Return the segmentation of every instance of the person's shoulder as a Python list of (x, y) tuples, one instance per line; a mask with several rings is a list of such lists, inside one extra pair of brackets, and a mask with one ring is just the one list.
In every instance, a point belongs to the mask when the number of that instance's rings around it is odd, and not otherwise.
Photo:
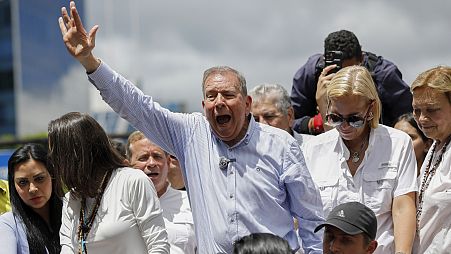
[(316, 146), (330, 143), (331, 142), (336, 142), (339, 137), (338, 131), (336, 129), (332, 129), (330, 130), (325, 132), (308, 139), (308, 140), (306, 143), (306, 145), (311, 146)]
[(140, 178), (146, 179), (148, 178), (142, 170), (129, 167), (123, 167), (116, 169), (114, 173), (114, 179), (122, 180), (131, 179), (131, 180), (138, 179), (142, 179)]
[(16, 219), (13, 213), (13, 212), (10, 211), (5, 213), (1, 215), (0, 216), (0, 226), (4, 226), (6, 225), (10, 226), (15, 224), (15, 221)]
[(369, 52), (365, 52), (365, 67), (367, 67), (374, 76), (382, 76), (384, 77), (398, 70), (397, 66), (391, 61), (387, 59), (382, 56)]
[(382, 140), (387, 139), (394, 140), (398, 142), (407, 143), (411, 140), (409, 136), (409, 135), (402, 131), (382, 124), (378, 124), (378, 127), (374, 129), (374, 134), (376, 139)]
[(256, 128), (259, 132), (260, 130), (260, 135), (264, 136), (268, 136), (268, 138), (272, 138), (276, 141), (281, 141), (286, 142), (284, 141), (293, 142), (297, 140), (286, 131), (266, 124), (256, 123)]
[(307, 59), (307, 62), (298, 69), (295, 75), (295, 79), (297, 79), (302, 75), (312, 75), (314, 76), (316, 72), (316, 67), (318, 63), (318, 62), (322, 56), (323, 55), (318, 53), (311, 56)]

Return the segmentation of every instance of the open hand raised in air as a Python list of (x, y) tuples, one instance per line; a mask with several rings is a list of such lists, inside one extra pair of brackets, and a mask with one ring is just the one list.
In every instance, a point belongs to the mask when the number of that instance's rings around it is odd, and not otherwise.
[(76, 58), (86, 69), (88, 72), (93, 71), (97, 68), (100, 63), (92, 54), (92, 50), (94, 49), (95, 45), (95, 36), (99, 26), (96, 25), (90, 30), (88, 34), (83, 25), (80, 17), (76, 8), (75, 4), (72, 0), (70, 3), (70, 17), (65, 7), (62, 7), (61, 12), (61, 16), (58, 21), (65, 45), (70, 54)]

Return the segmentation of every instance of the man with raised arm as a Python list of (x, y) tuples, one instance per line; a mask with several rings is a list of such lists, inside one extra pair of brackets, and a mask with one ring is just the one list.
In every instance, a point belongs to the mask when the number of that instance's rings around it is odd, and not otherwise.
[(64, 41), (68, 50), (85, 68), (91, 81), (100, 92), (103, 98), (113, 109), (156, 144), (179, 159), (183, 169), (194, 218), (199, 253), (232, 253), (234, 241), (250, 233), (265, 232), (276, 234), (287, 240), (294, 251), (299, 248), (292, 218), (297, 217), (300, 225), (299, 233), (306, 253), (322, 253), (322, 244), (321, 237), (313, 233), (314, 228), (323, 222), (322, 205), (318, 190), (312, 180), (297, 142), (285, 131), (256, 123), (250, 114), (252, 99), (248, 96), (244, 77), (237, 71), (229, 67), (214, 67), (205, 71), (202, 86), (204, 115), (197, 113), (188, 114), (174, 113), (162, 107), (149, 96), (143, 94), (139, 89), (92, 54), (98, 26), (94, 26), (88, 34), (85, 30), (76, 9), (74, 2), (71, 2), (70, 17), (64, 7), (59, 22)]

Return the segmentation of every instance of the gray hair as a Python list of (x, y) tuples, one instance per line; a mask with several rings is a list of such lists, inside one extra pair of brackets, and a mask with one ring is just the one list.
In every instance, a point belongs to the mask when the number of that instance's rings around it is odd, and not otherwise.
[(205, 97), (205, 83), (208, 77), (214, 74), (232, 73), (237, 77), (238, 81), (238, 85), (243, 96), (247, 97), (247, 92), (246, 81), (244, 77), (241, 73), (234, 69), (230, 67), (226, 66), (216, 66), (208, 69), (204, 71), (202, 85), (203, 96)]
[(274, 101), (273, 102), (280, 112), (287, 116), (288, 110), (291, 106), (291, 102), (290, 97), (288, 93), (284, 87), (278, 84), (262, 84), (255, 87), (250, 91), (250, 95), (255, 103), (257, 103), (265, 99), (270, 98)]

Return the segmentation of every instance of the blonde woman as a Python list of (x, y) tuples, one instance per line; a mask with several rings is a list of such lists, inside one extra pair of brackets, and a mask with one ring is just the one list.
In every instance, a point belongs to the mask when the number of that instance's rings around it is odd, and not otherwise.
[(378, 225), (376, 239), (379, 244), (374, 253), (411, 253), (415, 232), (415, 194), (417, 190), (416, 175), (416, 161), (411, 139), (408, 135), (401, 131), (382, 125), (378, 123), (381, 113), (381, 103), (374, 84), (369, 72), (363, 66), (349, 66), (337, 72), (327, 85), (327, 108), (326, 121), (333, 129), (314, 138), (305, 145), (305, 153), (307, 165), (315, 182), (319, 187), (326, 217), (335, 206), (343, 203), (355, 201), (362, 203), (370, 208), (376, 214)]

